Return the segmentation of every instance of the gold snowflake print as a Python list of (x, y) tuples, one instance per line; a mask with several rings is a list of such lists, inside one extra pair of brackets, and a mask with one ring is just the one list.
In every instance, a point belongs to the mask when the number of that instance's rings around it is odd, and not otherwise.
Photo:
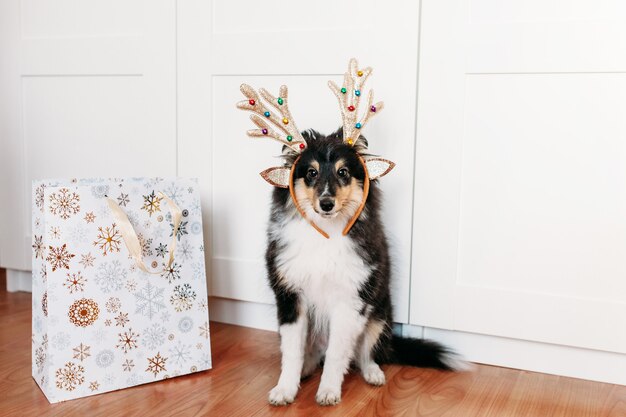
[(97, 381), (92, 381), (94, 382), (91, 382), (89, 387), (91, 391), (96, 391), (98, 390), (100, 385)]
[(69, 262), (75, 255), (71, 253), (67, 250), (67, 245), (63, 244), (62, 246), (58, 247), (49, 246), (49, 251), (48, 256), (46, 259), (51, 265), (53, 273), (57, 269), (63, 269), (61, 268), (70, 269)]
[(95, 257), (90, 253), (88, 253), (84, 255), (81, 255), (81, 259), (79, 262), (86, 270), (86, 268), (94, 265)]
[(96, 217), (94, 213), (92, 212), (87, 212), (85, 215), (84, 219), (86, 222), (87, 223), (94, 223)]
[(132, 368), (135, 366), (132, 359), (126, 359), (122, 366), (124, 371), (131, 372)]
[(57, 388), (61, 389), (65, 389), (67, 391), (73, 391), (76, 387), (84, 382), (84, 368), (80, 365), (74, 364), (73, 362), (69, 362), (62, 368), (57, 369), (56, 374), (56, 384)]
[(128, 317), (128, 313), (126, 313), (120, 312), (115, 318), (116, 322), (116, 326), (119, 326), (124, 327), (129, 321)]
[(34, 235), (34, 242), (32, 246), (34, 254), (35, 254), (35, 258), (44, 258), (45, 247), (43, 243), (43, 236), (38, 236)]
[(40, 210), (43, 214), (44, 210), (44, 195), (45, 185), (41, 183), (36, 189), (35, 201), (36, 205)]
[(91, 355), (90, 352), (90, 346), (88, 345), (84, 345), (82, 342), (80, 345), (74, 348), (73, 349), (73, 358), (76, 359), (80, 360), (81, 362)]
[(162, 198), (155, 195), (154, 190), (149, 194), (143, 196), (144, 200), (144, 204), (140, 209), (145, 210), (149, 213), (150, 218), (153, 213), (161, 210), (160, 205)]
[(118, 334), (119, 338), (118, 345), (115, 347), (122, 349), (126, 353), (134, 348), (137, 348), (137, 338), (140, 336), (129, 328), (129, 330)]
[(96, 302), (91, 299), (82, 298), (82, 299), (75, 301), (70, 307), (68, 314), (69, 319), (75, 326), (86, 327), (92, 324), (97, 320), (100, 311)]
[(201, 326), (199, 327), (200, 331), (200, 336), (206, 338), (204, 339), (208, 339), (210, 334), (208, 321), (204, 321), (206, 322)]
[(122, 238), (119, 232), (116, 227), (114, 222), (111, 227), (107, 226), (103, 228), (104, 227), (98, 227), (99, 234), (98, 232), (97, 240), (93, 242), (93, 245), (96, 246), (103, 251), (103, 255), (106, 256), (110, 252), (119, 252)]
[(104, 322), (105, 326), (110, 327), (112, 323), (113, 322), (109, 319), (106, 319)]
[(162, 357), (159, 352), (153, 357), (148, 359), (148, 367), (145, 372), (152, 372), (156, 378), (158, 373), (163, 372), (161, 371), (166, 371), (165, 364), (168, 358), (166, 357)]
[(82, 291), (84, 290), (84, 286), (87, 280), (86, 278), (82, 276), (81, 271), (71, 274), (67, 272), (67, 277), (63, 285), (69, 289), (71, 295), (75, 292)]
[(52, 193), (50, 196), (50, 210), (52, 214), (57, 215), (62, 219), (67, 219), (80, 211), (80, 196), (75, 192), (70, 192), (70, 190), (66, 188), (61, 188), (58, 193)]
[(60, 228), (58, 227), (51, 227), (50, 230), (50, 237), (53, 239), (60, 239), (61, 235)]

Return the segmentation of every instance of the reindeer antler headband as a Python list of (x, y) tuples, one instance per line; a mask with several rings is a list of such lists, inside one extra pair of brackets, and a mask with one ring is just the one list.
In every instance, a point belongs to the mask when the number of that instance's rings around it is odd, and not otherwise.
[[(328, 239), (329, 235), (308, 218), (298, 203), (294, 190), (293, 175), (301, 153), (306, 149), (307, 145), (291, 116), (288, 105), (288, 88), (284, 85), (280, 87), (279, 96), (275, 97), (266, 90), (261, 88), (258, 93), (247, 84), (242, 84), (240, 89), (247, 99), (237, 103), (238, 108), (252, 112), (251, 119), (258, 129), (247, 130), (247, 134), (252, 137), (267, 136), (285, 145), (298, 155), (291, 167), (286, 166), (269, 168), (261, 172), (261, 176), (272, 185), (283, 188), (289, 188), (292, 199), (299, 212), (317, 230)], [(373, 104), (373, 90), (367, 93), (367, 108), (359, 120), (359, 109), (364, 85), (372, 70), (369, 66), (359, 70), (356, 58), (349, 61), (348, 71), (344, 75), (343, 87), (339, 88), (332, 80), (327, 83), (338, 100), (343, 122), (343, 143), (352, 146), (357, 144), (361, 131), (372, 117), (383, 109), (383, 102)], [(343, 230), (343, 235), (347, 234), (358, 218), (365, 205), (369, 189), (369, 181), (385, 176), (396, 164), (383, 158), (364, 156), (358, 150), (359, 157), (365, 173), (362, 202), (350, 221)], [(261, 99), (261, 97), (279, 113), (273, 113)]]

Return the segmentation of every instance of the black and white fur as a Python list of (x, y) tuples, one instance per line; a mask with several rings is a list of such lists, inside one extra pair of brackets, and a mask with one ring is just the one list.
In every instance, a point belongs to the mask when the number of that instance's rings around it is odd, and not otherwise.
[[(452, 370), (452, 355), (446, 348), (432, 341), (405, 339), (392, 335), (392, 309), (390, 295), (390, 262), (387, 242), (380, 216), (381, 195), (375, 180), (371, 183), (368, 198), (362, 213), (348, 234), (343, 237), (342, 230), (356, 211), (363, 196), (364, 171), (356, 153), (367, 150), (367, 142), (361, 137), (354, 147), (342, 144), (342, 130), (328, 136), (310, 130), (303, 133), (308, 146), (302, 153), (294, 174), (294, 190), (306, 215), (330, 235), (330, 240), (323, 237), (298, 213), (287, 189), (276, 188), (273, 195), (266, 259), (269, 280), (276, 297), (282, 357), (282, 370), (278, 383), (269, 393), (269, 402), (274, 405), (284, 405), (294, 401), (301, 379), (311, 375), (323, 361), (323, 370), (316, 400), (321, 405), (334, 405), (340, 401), (343, 378), (352, 363), (358, 367), (365, 380), (370, 384), (378, 386), (385, 384), (385, 376), (379, 365), (385, 363), (395, 363)], [(284, 155), (288, 167), (294, 162), (296, 155), (285, 149)]]

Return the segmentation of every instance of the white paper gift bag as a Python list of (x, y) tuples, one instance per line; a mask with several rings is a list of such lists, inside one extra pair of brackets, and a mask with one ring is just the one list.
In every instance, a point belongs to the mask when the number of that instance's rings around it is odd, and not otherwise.
[(33, 324), (32, 375), (50, 402), (62, 401), (129, 387), (211, 368), (208, 311), (200, 201), (197, 182), (189, 179), (134, 178), (130, 179), (106, 179), (35, 181), (33, 185)]

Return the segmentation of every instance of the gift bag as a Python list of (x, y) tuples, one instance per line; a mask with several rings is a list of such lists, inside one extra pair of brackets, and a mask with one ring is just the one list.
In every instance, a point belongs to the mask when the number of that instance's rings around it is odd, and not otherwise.
[(209, 369), (211, 365), (207, 296), (200, 201), (197, 181), (184, 179), (133, 178), (129, 179), (105, 179), (38, 181), (33, 182), (33, 306), (32, 375), (51, 403), (92, 395)]

